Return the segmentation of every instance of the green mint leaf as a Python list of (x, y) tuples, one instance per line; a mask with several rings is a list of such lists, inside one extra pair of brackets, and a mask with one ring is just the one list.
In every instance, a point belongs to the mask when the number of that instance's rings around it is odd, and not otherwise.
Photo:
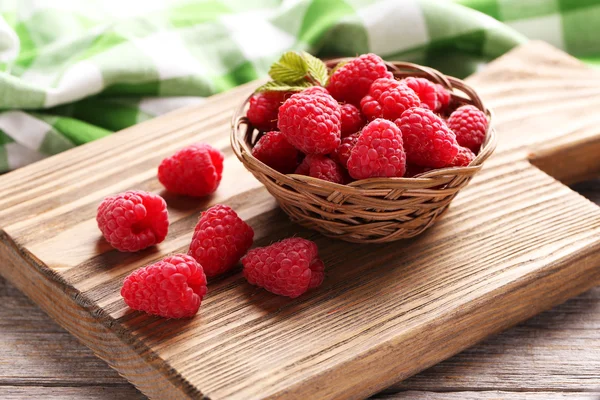
[(275, 81), (270, 81), (256, 89), (256, 92), (275, 91), (290, 91), (292, 92), (297, 91), (301, 91), (308, 87), (313, 86), (308, 82), (298, 82), (291, 85), (283, 82)]
[(272, 65), (269, 71), (269, 74), (273, 80), (283, 83), (291, 85), (305, 78), (308, 71), (308, 65), (304, 58), (296, 52), (291, 51), (283, 54), (279, 60)]
[(313, 80), (317, 82), (319, 85), (324, 86), (326, 85), (328, 78), (328, 71), (326, 66), (324, 62), (317, 58), (306, 52), (302, 52), (302, 55), (307, 65), (308, 73)]

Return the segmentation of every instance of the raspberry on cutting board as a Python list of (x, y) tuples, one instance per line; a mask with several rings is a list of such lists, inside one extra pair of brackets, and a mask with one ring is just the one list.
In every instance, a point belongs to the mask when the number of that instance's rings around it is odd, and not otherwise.
[(414, 91), (405, 84), (392, 78), (383, 78), (375, 81), (370, 88), (367, 95), (363, 97), (360, 103), (362, 112), (369, 120), (373, 120), (377, 118), (384, 118), (392, 121), (400, 117), (404, 111), (412, 107), (418, 107), (421, 103), (420, 99)]
[(201, 143), (188, 146), (178, 151), (171, 156), (164, 159), (159, 166), (158, 171), (158, 179), (168, 191), (179, 194), (197, 197), (205, 196), (214, 192), (219, 186), (222, 176), (224, 155), (218, 150), (207, 144)]
[(243, 274), (249, 283), (263, 288), (275, 294), (295, 298), (312, 288), (318, 287), (324, 279), (324, 263), (319, 259), (317, 246), (314, 242), (300, 238), (289, 238), (265, 247), (251, 249), (242, 261), (244, 267)]
[(104, 237), (113, 247), (120, 251), (127, 252), (134, 252), (162, 242), (167, 235), (169, 226), (167, 206), (163, 198), (155, 194), (143, 191), (128, 191), (112, 196), (106, 197), (98, 207), (96, 219), (98, 226)]
[(299, 151), (287, 141), (282, 133), (277, 131), (271, 131), (262, 136), (252, 149), (252, 155), (265, 164), (281, 173), (286, 174), (294, 172), (298, 164)]
[(279, 110), (278, 127), (289, 143), (304, 153), (324, 155), (333, 152), (341, 142), (341, 112), (340, 107), (336, 100), (326, 93), (307, 93), (301, 92), (293, 95), (283, 103)]
[(459, 146), (456, 140), (455, 134), (447, 127), (445, 122), (430, 110), (422, 108), (411, 108), (403, 113), (401, 118), (396, 120), (396, 124), (401, 130), (408, 163), (414, 164), (426, 167), (441, 168), (449, 165), (457, 155)]
[(168, 318), (184, 318), (194, 316), (197, 312), (204, 296), (207, 292), (207, 282), (202, 267), (192, 257), (182, 254), (177, 254), (167, 257), (157, 262), (138, 269), (127, 276), (121, 289), (121, 295), (128, 306), (133, 309)]
[(474, 106), (470, 105), (466, 105), (460, 107), (452, 113), (448, 119), (447, 123), (450, 129), (455, 133), (458, 144), (468, 148), (474, 152), (478, 152), (485, 138), (488, 122), (486, 115), (480, 110)]
[(247, 112), (247, 116), (252, 125), (256, 128), (262, 131), (271, 131), (277, 129), (277, 124), (278, 110), (281, 105), (289, 95), (289, 92), (273, 91), (269, 92), (254, 93), (249, 100), (249, 108)]
[(332, 96), (337, 100), (341, 102), (347, 102), (358, 106), (361, 100), (367, 93), (372, 83), (379, 78), (393, 78), (393, 74), (387, 70), (385, 63), (379, 56), (370, 53), (365, 54), (353, 59), (337, 69), (331, 76), (327, 85), (327, 89)]
[(406, 156), (404, 151), (402, 135), (400, 129), (393, 123), (384, 119), (376, 119), (368, 124), (362, 131), (355, 145), (351, 150), (350, 157), (347, 164), (350, 176), (355, 179), (364, 179), (374, 177), (401, 177), (405, 174), (406, 160)]
[(237, 215), (236, 211), (225, 205), (217, 204), (203, 212), (195, 228), (188, 254), (201, 264), (207, 277), (212, 277), (232, 269), (252, 245), (254, 236), (254, 230)]

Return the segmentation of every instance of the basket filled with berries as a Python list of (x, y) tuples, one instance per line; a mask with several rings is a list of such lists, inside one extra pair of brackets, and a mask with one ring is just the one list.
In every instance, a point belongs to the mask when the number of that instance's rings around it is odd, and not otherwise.
[(386, 62), (376, 55), (367, 54), (354, 58), (322, 61), (307, 53), (287, 52), (269, 70), (272, 80), (261, 86), (236, 111), (232, 120), (231, 143), (235, 154), (248, 170), (263, 184), (293, 221), (329, 236), (352, 242), (367, 243), (387, 242), (416, 236), (432, 225), (444, 212), (460, 189), (466, 186), (495, 148), (496, 140), (491, 124), (491, 114), (475, 91), (463, 81), (443, 74), (431, 68), (405, 62)]

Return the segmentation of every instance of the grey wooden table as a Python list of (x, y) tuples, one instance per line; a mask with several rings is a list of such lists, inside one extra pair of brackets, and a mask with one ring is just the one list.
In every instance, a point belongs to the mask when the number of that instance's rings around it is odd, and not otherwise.
[[(580, 400), (600, 400), (600, 286), (590, 291), (472, 348), (380, 393), (376, 398), (421, 400), (430, 399), (450, 400), (501, 399), (553, 400), (557, 399)], [(132, 400), (145, 397), (53, 321), (16, 289), (0, 277), (0, 399), (79, 399)], [(600, 179), (575, 185), (574, 189), (600, 205)]]

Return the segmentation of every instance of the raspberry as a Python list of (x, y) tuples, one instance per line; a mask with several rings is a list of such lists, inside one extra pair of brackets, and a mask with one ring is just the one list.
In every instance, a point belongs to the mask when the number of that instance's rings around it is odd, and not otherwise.
[(438, 89), (434, 83), (424, 78), (412, 77), (408, 77), (401, 81), (404, 83), (416, 93), (419, 98), (421, 102), (421, 106), (426, 106), (433, 111), (438, 111), (441, 107), (441, 103), (438, 97)]
[(176, 254), (165, 258), (157, 262), (138, 269), (125, 278), (121, 291), (121, 295), (128, 306), (133, 309), (168, 318), (182, 318), (195, 316), (199, 308), (202, 300), (207, 291), (207, 282), (202, 267), (192, 257), (182, 254)]
[(281, 132), (273, 131), (267, 133), (261, 137), (252, 150), (252, 155), (270, 167), (284, 174), (292, 173), (296, 168), (298, 164), (298, 152), (285, 138)]
[(267, 92), (257, 93), (252, 96), (249, 101), (249, 108), (247, 112), (247, 116), (252, 125), (256, 128), (263, 131), (271, 131), (277, 129), (277, 124), (278, 110), (280, 106), (290, 94), (286, 92), (277, 92)]
[(317, 287), (322, 283), (324, 276), (324, 264), (318, 257), (318, 248), (314, 242), (300, 238), (289, 238), (266, 247), (251, 249), (242, 261), (244, 267), (243, 274), (249, 283), (264, 288), (272, 293), (293, 298), (298, 297), (309, 289)]
[(302, 92), (292, 95), (280, 108), (278, 126), (288, 142), (301, 151), (308, 154), (328, 154), (335, 150), (340, 143), (341, 127), (341, 113), (339, 104), (329, 94), (306, 94)]
[(253, 243), (254, 231), (250, 226), (240, 219), (236, 212), (227, 206), (218, 204), (203, 212), (195, 228), (188, 254), (203, 266), (205, 274), (210, 277), (223, 273), (231, 269), (247, 251)]
[(379, 78), (393, 78), (393, 74), (389, 72), (383, 60), (378, 56), (374, 54), (365, 54), (355, 58), (339, 68), (331, 75), (327, 88), (329, 92), (336, 100), (350, 103), (358, 106), (362, 97), (366, 95), (372, 83)]
[(470, 149), (460, 146), (458, 152), (456, 156), (450, 164), (449, 166), (458, 167), (463, 166), (467, 166), (474, 160), (476, 156)]
[(331, 155), (332, 159), (334, 160), (344, 167), (347, 168), (348, 159), (350, 158), (351, 150), (356, 144), (360, 135), (361, 134), (357, 133), (344, 138), (343, 138), (340, 145)]
[(440, 108), (438, 110), (434, 110), (434, 111), (438, 111), (445, 108), (449, 105), (451, 98), (450, 92), (443, 86), (440, 84), (435, 84), (437, 96), (438, 100), (440, 104)]
[(180, 150), (173, 155), (162, 160), (158, 170), (158, 179), (168, 191), (179, 194), (197, 197), (205, 196), (214, 192), (219, 186), (222, 176), (224, 155), (218, 150), (207, 144), (200, 143), (188, 146)]
[(391, 122), (383, 119), (376, 119), (368, 124), (362, 131), (354, 148), (352, 148), (350, 157), (347, 164), (350, 176), (355, 179), (364, 179), (372, 177), (402, 177), (405, 172), (406, 157), (403, 146), (403, 141), (401, 132), (399, 128)]
[(407, 164), (406, 169), (404, 176), (405, 177), (409, 178), (429, 171), (433, 169), (432, 168), (419, 166), (411, 164)]
[(458, 152), (458, 146), (455, 135), (446, 125), (444, 121), (430, 110), (422, 108), (411, 108), (403, 113), (401, 118), (395, 122), (400, 128), (404, 142), (404, 147), (408, 162), (414, 164), (427, 167), (440, 168), (450, 164)]
[(469, 105), (464, 106), (460, 107), (451, 114), (447, 122), (450, 129), (455, 133), (457, 141), (461, 146), (469, 148), (474, 152), (478, 152), (485, 138), (488, 122), (485, 114), (475, 106)]
[(312, 95), (327, 94), (328, 96), (329, 92), (324, 87), (318, 86), (312, 86), (299, 93), (301, 93), (305, 95)]
[(382, 78), (375, 81), (372, 85), (367, 95), (361, 100), (361, 109), (363, 113), (369, 120), (373, 120), (377, 118), (384, 118), (392, 121), (400, 117), (404, 111), (412, 107), (417, 107), (421, 104), (419, 98), (411, 88), (400, 82), (393, 79)]
[(335, 183), (343, 184), (345, 180), (344, 172), (341, 166), (339, 165), (333, 160), (325, 156), (315, 155), (307, 155), (296, 171), (297, 174), (306, 175)]
[(106, 240), (115, 248), (121, 251), (134, 252), (162, 242), (167, 235), (169, 224), (167, 207), (163, 198), (155, 194), (142, 191), (128, 191), (104, 199), (98, 208), (96, 220), (99, 228)]
[(341, 108), (341, 137), (343, 138), (351, 135), (357, 132), (364, 126), (366, 122), (363, 116), (358, 108), (351, 104), (347, 103), (340, 106)]

